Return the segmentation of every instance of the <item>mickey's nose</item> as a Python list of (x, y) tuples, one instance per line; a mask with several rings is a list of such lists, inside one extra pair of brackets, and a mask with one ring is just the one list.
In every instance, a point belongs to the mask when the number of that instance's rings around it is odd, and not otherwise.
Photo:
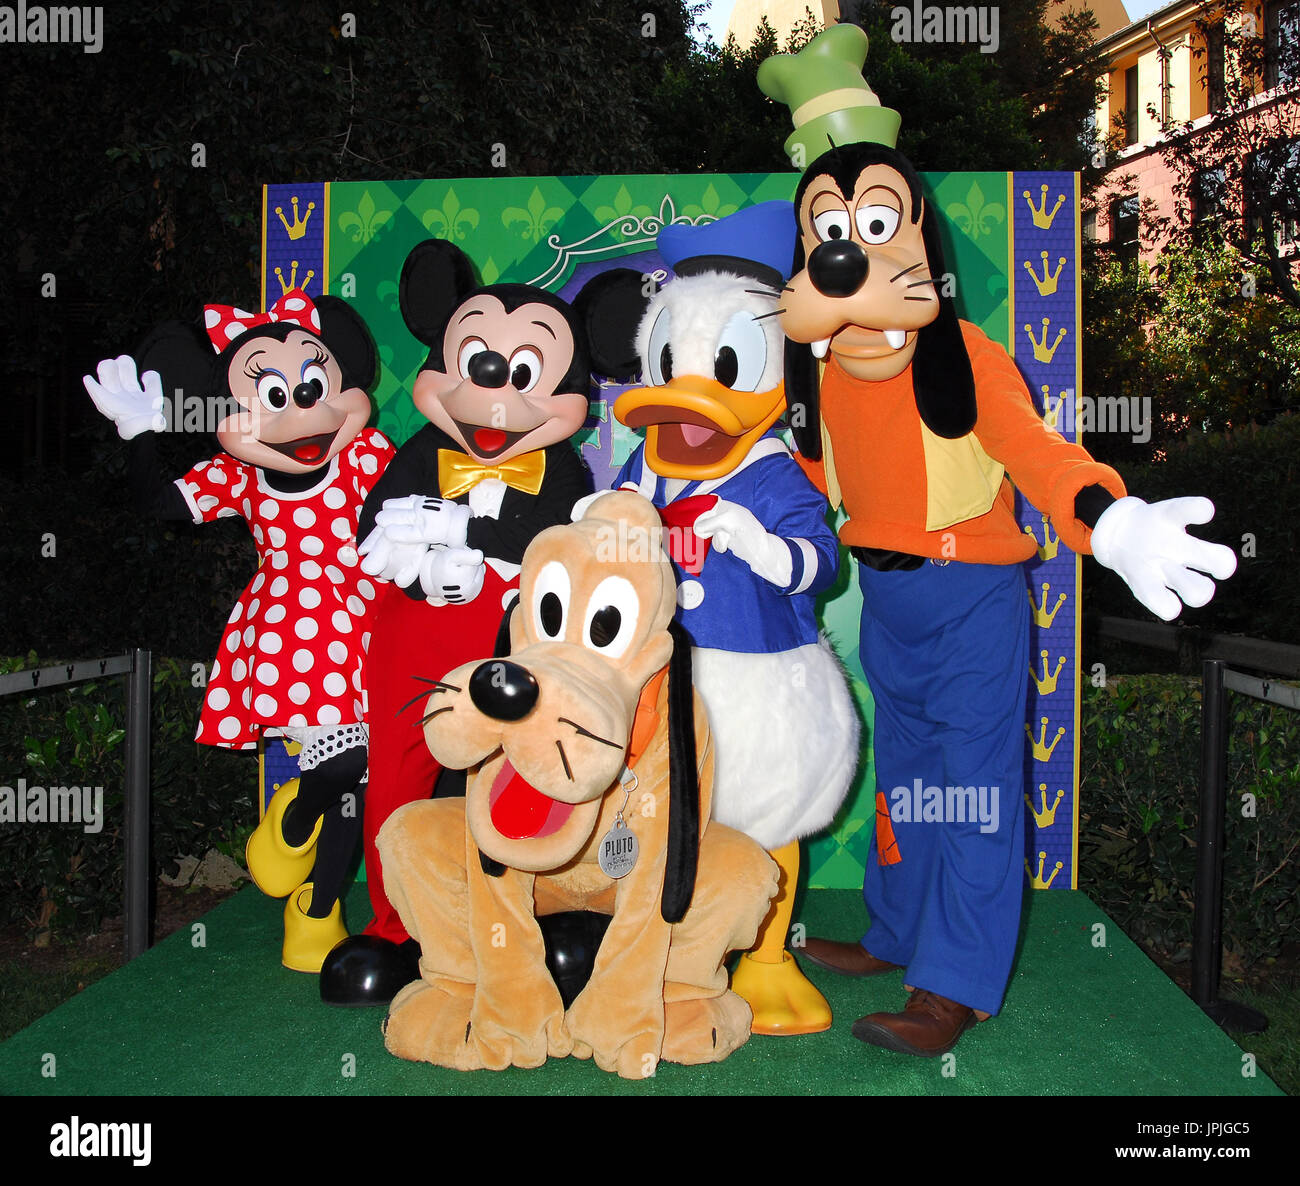
[(869, 267), (867, 255), (859, 245), (847, 239), (832, 239), (818, 245), (809, 256), (808, 271), (814, 287), (823, 295), (834, 297), (845, 297), (857, 292), (867, 278)]
[(500, 353), (490, 350), (484, 350), (474, 355), (468, 366), (469, 378), (480, 387), (497, 388), (504, 386), (508, 380), (509, 370), (507, 361)]
[(468, 686), (471, 702), (485, 715), (497, 720), (516, 721), (524, 718), (532, 711), (538, 699), (539, 687), (536, 678), (524, 667), (503, 659), (492, 659), (480, 664), (471, 675)]

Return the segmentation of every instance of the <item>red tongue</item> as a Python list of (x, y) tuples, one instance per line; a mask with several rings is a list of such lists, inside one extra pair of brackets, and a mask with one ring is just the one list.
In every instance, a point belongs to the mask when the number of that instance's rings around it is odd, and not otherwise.
[(319, 459), (323, 451), (321, 447), (318, 443), (312, 443), (299, 446), (294, 450), (295, 455), (298, 460), (305, 463), (309, 463)]
[(502, 836), (516, 840), (550, 835), (563, 826), (573, 809), (572, 805), (550, 798), (534, 788), (519, 775), (507, 760), (495, 779), (490, 795), (490, 814), (493, 825)]
[(688, 446), (694, 448), (704, 443), (715, 435), (715, 430), (707, 427), (685, 423), (681, 423), (679, 426), (683, 439)]
[(474, 431), (473, 436), (475, 446), (482, 454), (491, 454), (501, 449), (507, 441), (507, 433), (499, 429), (487, 428), (479, 428)]

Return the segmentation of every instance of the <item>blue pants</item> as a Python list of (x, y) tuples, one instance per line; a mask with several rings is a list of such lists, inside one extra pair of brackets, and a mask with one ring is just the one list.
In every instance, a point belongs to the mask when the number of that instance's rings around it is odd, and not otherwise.
[(863, 890), (871, 928), (862, 943), (872, 955), (905, 967), (905, 982), (991, 1014), (1000, 1011), (1018, 935), (1024, 875), (1024, 723), (1028, 681), (1029, 607), (1022, 565), (935, 564), (928, 561), (917, 570), (880, 572), (859, 566), (864, 601), (860, 640), (862, 665), (875, 702), (874, 754), (877, 785), (890, 811), (901, 863), (879, 866), (874, 839), (868, 858)]

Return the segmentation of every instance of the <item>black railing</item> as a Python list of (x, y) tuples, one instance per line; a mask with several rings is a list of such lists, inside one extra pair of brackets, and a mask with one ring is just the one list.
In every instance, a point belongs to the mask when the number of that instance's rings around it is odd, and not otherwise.
[(124, 934), (126, 959), (133, 959), (147, 949), (152, 943), (152, 922), (150, 892), (150, 718), (152, 663), (150, 651), (138, 648), (128, 655), (78, 662), (0, 675), (0, 695), (25, 694), (51, 687), (126, 675), (124, 758), (125, 762), (124, 879)]
[[(1300, 647), (1258, 639), (1205, 632), (1193, 628), (1101, 616), (1097, 627), (1102, 636), (1178, 654), (1184, 663), (1199, 658), (1202, 672), (1202, 737), (1193, 923), (1191, 996), (1220, 1027), (1237, 1032), (1258, 1033), (1268, 1028), (1268, 1018), (1258, 1011), (1219, 996), (1222, 956), (1223, 866), (1227, 793), (1226, 779), (1228, 744), (1228, 690), (1286, 708), (1300, 710), (1300, 688), (1276, 681), (1300, 678)], [(1228, 666), (1233, 662), (1250, 671)]]

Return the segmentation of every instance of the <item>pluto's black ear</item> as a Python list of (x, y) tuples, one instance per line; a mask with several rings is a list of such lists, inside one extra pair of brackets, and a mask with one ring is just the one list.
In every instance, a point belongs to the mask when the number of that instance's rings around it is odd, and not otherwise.
[(655, 282), (634, 269), (616, 268), (598, 274), (585, 284), (572, 303), (586, 334), (591, 372), (621, 381), (631, 381), (642, 369), (635, 345), (636, 332), (652, 297), (659, 289)]
[[(493, 654), (493, 658), (504, 658), (510, 654), (510, 620), (518, 604), (517, 596), (504, 612), (497, 636)], [(479, 855), (481, 868), (486, 875), (499, 878), (505, 871), (505, 865), (489, 857), (480, 850)]]
[(334, 355), (342, 371), (345, 389), (356, 387), (368, 392), (375, 379), (377, 370), (376, 351), (369, 330), (361, 316), (345, 301), (337, 297), (325, 295), (316, 299), (315, 304), (321, 323), (320, 339)]
[(427, 365), (445, 370), (442, 356), (442, 338), (449, 319), (468, 293), (479, 287), (472, 263), (462, 250), (446, 240), (430, 239), (416, 245), (406, 257), (399, 283), (399, 304), (405, 323), (415, 337), (431, 349)]
[(915, 402), (922, 422), (938, 436), (949, 439), (961, 438), (973, 430), (978, 415), (972, 369), (953, 300), (943, 292), (946, 271), (938, 224), (931, 202), (927, 201), (922, 220), (922, 230), (930, 276), (934, 278), (940, 309), (937, 319), (918, 331), (912, 370)]
[(666, 923), (675, 924), (683, 920), (692, 900), (698, 864), (700, 811), (690, 639), (682, 627), (674, 620), (669, 626), (673, 647), (668, 676), (669, 812), (666, 870), (661, 902), (661, 915)]
[(188, 395), (204, 398), (214, 395), (228, 394), (228, 386), (218, 364), (218, 357), (205, 333), (194, 324), (172, 321), (161, 325), (149, 333), (139, 345), (134, 355), (140, 376), (149, 371), (157, 371), (161, 378), (164, 394), (171, 399), (179, 388)]

